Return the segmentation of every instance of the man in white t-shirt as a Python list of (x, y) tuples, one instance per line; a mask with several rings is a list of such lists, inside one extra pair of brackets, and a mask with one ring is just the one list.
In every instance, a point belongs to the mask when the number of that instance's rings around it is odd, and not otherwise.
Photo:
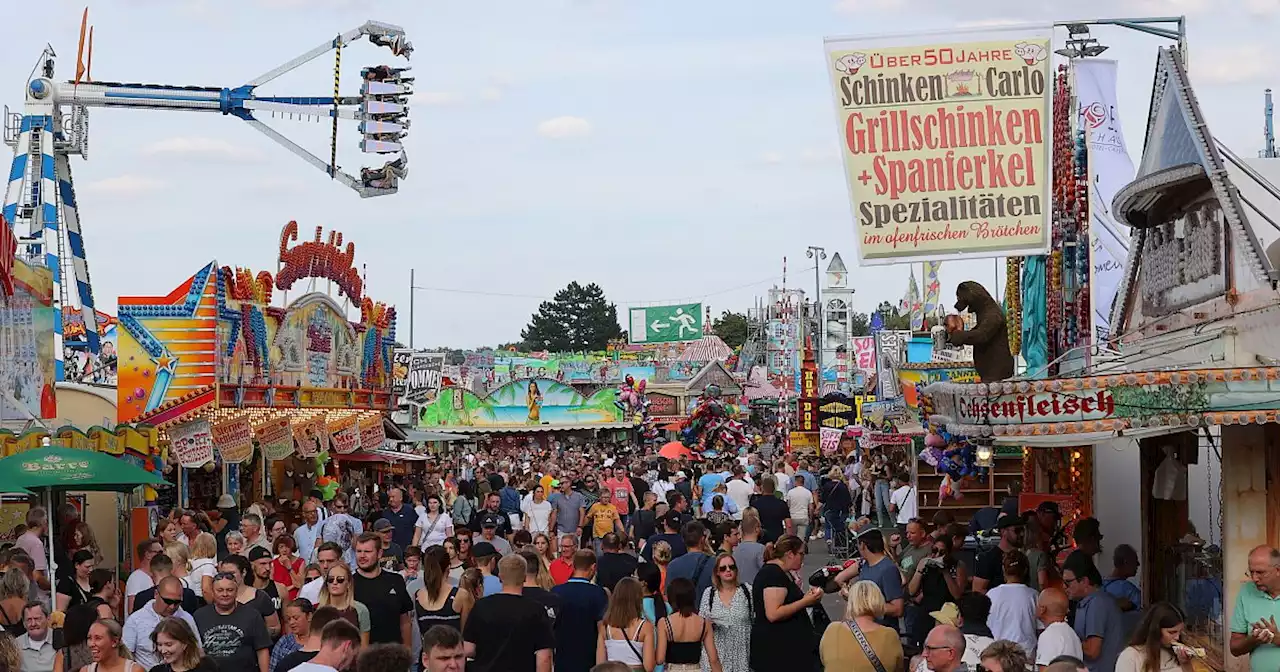
[(784, 498), (789, 508), (794, 534), (804, 540), (808, 540), (809, 527), (814, 501), (812, 493), (807, 487), (803, 477), (797, 474), (794, 480), (794, 487), (788, 490)]
[(1035, 656), (1035, 665), (1044, 667), (1059, 656), (1068, 655), (1083, 660), (1082, 644), (1075, 631), (1066, 621), (1069, 606), (1068, 597), (1060, 588), (1047, 588), (1039, 595), (1037, 605), (1037, 618), (1046, 626), (1038, 638)]
[(340, 618), (325, 625), (320, 635), (321, 641), (320, 649), (310, 661), (302, 663), (292, 669), (296, 672), (335, 672), (352, 667), (361, 646), (361, 634), (358, 628), (345, 619)]
[(157, 538), (150, 538), (142, 540), (137, 546), (136, 550), (138, 561), (136, 568), (129, 576), (126, 583), (126, 613), (134, 613), (133, 604), (134, 598), (138, 593), (154, 586), (154, 581), (150, 571), (150, 561), (157, 555), (163, 552), (163, 546), (161, 540)]
[(782, 462), (775, 463), (775, 473), (773, 474), (775, 481), (776, 491), (786, 493), (791, 489), (791, 485), (792, 479), (786, 474), (786, 465)]
[(334, 542), (324, 542), (316, 552), (316, 559), (321, 569), (321, 576), (307, 583), (299, 590), (298, 597), (307, 599), (314, 605), (318, 605), (321, 591), (328, 571), (342, 559), (343, 549)]
[(905, 525), (913, 518), (918, 517), (918, 501), (916, 489), (909, 483), (909, 477), (901, 473), (894, 477), (894, 489), (890, 496), (889, 509), (896, 516), (895, 521), (900, 529), (905, 529)]
[(726, 493), (736, 506), (738, 511), (733, 516), (735, 520), (741, 520), (742, 514), (749, 506), (750, 497), (754, 492), (754, 486), (747, 480), (745, 468), (740, 464), (735, 464), (732, 469), (732, 477), (726, 482)]

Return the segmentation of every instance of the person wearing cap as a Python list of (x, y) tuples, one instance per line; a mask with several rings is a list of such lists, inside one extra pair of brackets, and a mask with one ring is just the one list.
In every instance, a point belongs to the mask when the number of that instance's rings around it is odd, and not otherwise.
[(499, 534), (501, 521), (497, 519), (502, 516), (483, 514), (481, 522), (481, 532), (478, 542), (486, 542), (493, 546), (502, 556), (511, 554), (511, 547), (509, 542)]
[(229, 553), (226, 546), (226, 535), (234, 531), (240, 531), (240, 513), (233, 497), (228, 494), (222, 494), (216, 502), (216, 511), (210, 513), (211, 527), (218, 545), (218, 558), (224, 557)]
[(500, 495), (496, 492), (491, 492), (484, 498), (484, 508), (473, 516), (471, 522), (473, 531), (482, 532), (487, 524), (494, 529), (493, 534), (505, 539), (511, 532), (509, 518), (500, 512)]
[(1061, 526), (1062, 517), (1059, 505), (1056, 501), (1043, 501), (1035, 508), (1035, 516), (1039, 524), (1041, 532), (1048, 538), (1050, 548), (1059, 548), (1066, 542)]
[(404, 556), (403, 549), (394, 541), (395, 527), (391, 521), (385, 518), (379, 518), (372, 524), (372, 530), (380, 536), (380, 556), (379, 563), (386, 571), (397, 572), (403, 567)]
[(1000, 534), (1000, 540), (998, 545), (979, 554), (976, 561), (975, 574), (973, 581), (973, 590), (984, 594), (991, 589), (1004, 583), (1003, 559), (1006, 552), (1022, 549), (1024, 542), (1024, 520), (1020, 515), (1004, 513), (998, 518), (996, 527)]
[(472, 555), (476, 566), (482, 573), (483, 596), (488, 596), (501, 592), (501, 582), (496, 575), (497, 563), (501, 555), (498, 550), (490, 541), (481, 541), (474, 544), (472, 548)]

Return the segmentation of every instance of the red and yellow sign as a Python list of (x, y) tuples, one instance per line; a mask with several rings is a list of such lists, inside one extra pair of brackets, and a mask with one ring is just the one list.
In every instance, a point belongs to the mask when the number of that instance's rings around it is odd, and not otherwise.
[(1052, 27), (972, 30), (967, 40), (934, 35), (828, 39), (828, 64), (840, 126), (841, 150), (852, 200), (860, 264), (871, 265), (931, 260), (944, 256), (988, 257), (1045, 254), (1049, 245), (1051, 169), (1052, 82), (1051, 65)]

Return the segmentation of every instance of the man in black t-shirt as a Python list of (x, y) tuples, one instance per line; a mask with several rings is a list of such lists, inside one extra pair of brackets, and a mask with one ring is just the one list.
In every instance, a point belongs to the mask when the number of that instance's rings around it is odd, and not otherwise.
[(1003, 566), (1004, 553), (1021, 548), (1024, 544), (1025, 520), (1018, 514), (1003, 514), (997, 520), (996, 527), (1000, 534), (1000, 541), (997, 546), (982, 552), (977, 556), (973, 588), (977, 592), (985, 594), (991, 589), (1004, 583)]
[(634, 556), (623, 552), (621, 539), (617, 533), (608, 533), (602, 539), (602, 551), (598, 560), (596, 582), (600, 586), (612, 591), (618, 582), (623, 578), (631, 576), (635, 572), (638, 562)]
[(518, 556), (524, 559), (526, 563), (526, 578), (523, 588), (522, 596), (537, 603), (545, 610), (549, 625), (554, 629), (556, 619), (560, 606), (560, 598), (549, 591), (537, 585), (537, 576), (542, 562), (535, 551), (526, 548), (518, 552)]
[(267, 670), (270, 650), (272, 643), (265, 622), (260, 613), (251, 606), (238, 604), (236, 600), (240, 586), (237, 579), (220, 572), (213, 579), (213, 603), (198, 610), (193, 616), (199, 630), (198, 634), (205, 653), (218, 664), (219, 669), (232, 671)]
[(499, 511), (500, 505), (500, 495), (496, 492), (491, 492), (485, 499), (484, 508), (472, 516), (471, 529), (476, 533), (482, 532), (486, 522), (491, 522), (495, 528), (497, 536), (507, 537), (512, 533), (510, 519)]
[(551, 669), (555, 639), (544, 608), (532, 599), (523, 596), (523, 587), (527, 574), (526, 560), (514, 554), (499, 561), (499, 574), (502, 584), (502, 592), (479, 599), (472, 609), (465, 625), (464, 638), (468, 656), (475, 658), (468, 668), (471, 672), (534, 672)]
[(652, 557), (654, 545), (660, 541), (666, 541), (671, 548), (673, 559), (684, 555), (687, 551), (680, 533), (684, 520), (678, 512), (669, 511), (663, 518), (664, 533), (652, 535), (646, 542), (645, 546), (641, 553), (641, 557), (647, 562), (654, 562)]
[[(133, 612), (138, 611), (154, 598), (156, 590), (155, 586), (163, 579), (172, 575), (173, 567), (173, 560), (167, 555), (162, 553), (153, 557), (149, 564), (155, 585), (139, 592), (135, 595), (133, 605)], [(195, 592), (185, 584), (187, 580), (183, 579), (182, 603), (181, 608), (189, 614), (193, 614), (206, 604)]]
[(766, 476), (760, 482), (761, 494), (753, 495), (749, 501), (751, 506), (757, 509), (760, 517), (762, 530), (761, 541), (765, 543), (777, 541), (786, 533), (786, 524), (790, 519), (790, 509), (786, 502), (776, 496), (776, 484), (772, 476)]
[(379, 564), (381, 556), (381, 536), (375, 532), (362, 534), (357, 540), (355, 546), (358, 569), (354, 576), (354, 598), (368, 608), (370, 622), (369, 643), (399, 643), (408, 646), (412, 643), (410, 627), (413, 604), (402, 576), (383, 570)]

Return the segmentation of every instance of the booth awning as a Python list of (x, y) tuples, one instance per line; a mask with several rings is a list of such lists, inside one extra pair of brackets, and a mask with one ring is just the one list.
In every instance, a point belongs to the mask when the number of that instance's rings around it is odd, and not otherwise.
[(342, 461), (363, 462), (383, 462), (412, 461), (424, 461), (429, 458), (421, 455), (376, 449), (371, 451), (360, 451), (349, 454), (332, 454), (335, 458)]
[[(595, 430), (633, 429), (635, 424), (628, 422), (615, 422), (613, 423), (557, 424), (521, 425), (497, 425), (466, 427), (447, 427), (448, 431), (464, 434), (521, 433), (560, 431)], [(409, 440), (414, 440), (411, 432)]]
[(1036, 448), (1046, 448), (1104, 444), (1114, 441), (1116, 450), (1122, 448), (1121, 442), (1130, 439), (1137, 440), (1188, 431), (1194, 431), (1198, 428), (1184, 425), (1174, 427), (1132, 428), (1119, 433), (1113, 431), (1031, 436), (1008, 436), (995, 438), (995, 445), (1012, 445)]
[(468, 435), (459, 433), (439, 431), (406, 429), (402, 432), (404, 436), (402, 440), (411, 442), (428, 441), (449, 441), (466, 440), (470, 438)]

